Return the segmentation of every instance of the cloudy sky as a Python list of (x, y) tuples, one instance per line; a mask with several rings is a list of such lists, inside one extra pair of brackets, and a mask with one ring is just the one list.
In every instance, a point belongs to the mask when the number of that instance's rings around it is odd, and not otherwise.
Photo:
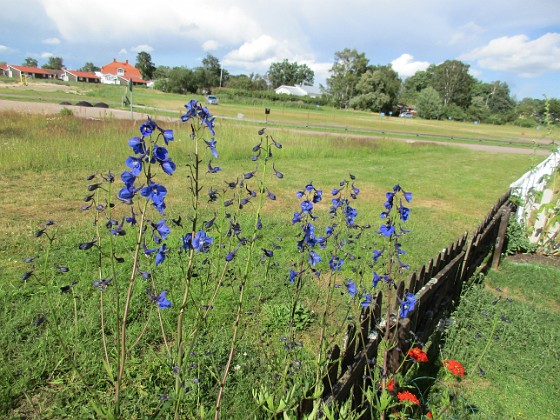
[(365, 54), (371, 65), (391, 65), (404, 78), (425, 67), (451, 59), (458, 59), (470, 65), (471, 75), (485, 82), (506, 81), (517, 99), (551, 97), (560, 98), (560, 0), (446, 0), (347, 0), (343, 1), (325, 0), (160, 0), (147, 2), (135, 0), (98, 1), (70, 0), (0, 0), (2, 13), (0, 17), (0, 60), (12, 64), (22, 64), (26, 57), (36, 58), (41, 66), (52, 56), (62, 57), (67, 69), (77, 69), (89, 61), (100, 67), (114, 60), (135, 62), (138, 51), (147, 51), (156, 65), (197, 67), (208, 53), (214, 55), (231, 74), (265, 74), (271, 63), (285, 59), (308, 65), (315, 73), (316, 85), (325, 84), (336, 52), (349, 48)]

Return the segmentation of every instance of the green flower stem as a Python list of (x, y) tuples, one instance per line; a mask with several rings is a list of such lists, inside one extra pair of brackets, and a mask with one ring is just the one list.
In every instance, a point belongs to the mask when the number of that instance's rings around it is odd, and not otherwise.
[[(257, 228), (256, 228), (264, 200), (265, 188), (264, 181), (266, 173), (266, 159), (262, 166), (262, 173), (260, 182), (259, 197), (259, 202), (255, 216), (252, 238), (249, 248), (244, 272), (241, 281), (239, 299), (237, 305), (237, 313), (233, 328), (233, 333), (229, 355), (220, 385), (216, 401), (215, 412), (215, 420), (219, 419), (223, 391), (225, 386), (235, 352), (244, 299), (244, 293), (249, 275), (249, 270), (251, 266), (251, 261), (255, 246)], [(271, 145), (267, 145), (267, 151), (269, 146)]]
[(145, 216), (149, 200), (145, 200), (144, 207), (141, 213), (136, 244), (134, 251), (130, 278), (120, 327), (120, 340), (118, 340), (119, 354), (118, 374), (114, 393), (115, 415), (119, 416), (119, 404), (120, 390), (122, 383), (127, 354), (126, 337), (126, 323), (131, 299), (134, 287), (138, 260), (144, 232)]

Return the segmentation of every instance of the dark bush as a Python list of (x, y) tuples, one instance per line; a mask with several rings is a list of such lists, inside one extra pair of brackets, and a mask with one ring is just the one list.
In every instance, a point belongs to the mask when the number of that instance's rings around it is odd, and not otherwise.
[(81, 102), (77, 102), (76, 105), (77, 106), (91, 107), (94, 106), (90, 103), (86, 101), (79, 101)]
[(67, 106), (72, 104), (71, 103), (66, 101), (62, 101), (64, 102), (60, 102), (60, 106), (61, 105)]
[(109, 108), (109, 105), (103, 102), (99, 102), (94, 105), (94, 107), (101, 108)]

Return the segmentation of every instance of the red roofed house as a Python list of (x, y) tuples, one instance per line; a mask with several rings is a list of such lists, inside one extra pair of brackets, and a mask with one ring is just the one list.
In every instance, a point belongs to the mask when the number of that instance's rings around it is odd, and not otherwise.
[(143, 80), (140, 71), (126, 61), (124, 62), (117, 62), (115, 58), (112, 62), (102, 67), (100, 71), (95, 73), (100, 77), (101, 83), (110, 84), (116, 84), (127, 85), (132, 78), (133, 85), (147, 85), (147, 81)]
[(20, 79), (24, 76), (30, 78), (51, 79), (55, 77), (52, 73), (45, 69), (38, 68), (25, 66), (17, 66), (8, 64), (8, 76), (11, 77)]
[(0, 75), (3, 76), (8, 76), (8, 69), (7, 65), (0, 65)]
[(65, 70), (63, 77), (63, 81), (81, 82), (92, 83), (100, 83), (100, 77), (95, 74), (91, 72), (87, 72), (71, 70)]

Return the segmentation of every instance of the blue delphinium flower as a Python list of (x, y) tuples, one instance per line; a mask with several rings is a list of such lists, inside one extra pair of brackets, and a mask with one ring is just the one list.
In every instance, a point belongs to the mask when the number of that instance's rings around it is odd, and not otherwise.
[(322, 261), (322, 258), (314, 251), (310, 251), (308, 260), (309, 262), (312, 266), (316, 266), (316, 264)]
[(380, 229), (378, 233), (382, 234), (383, 236), (390, 237), (395, 233), (395, 227), (391, 225), (385, 224), (386, 225), (381, 225)]
[(363, 297), (363, 301), (359, 304), (363, 307), (368, 307), (371, 305), (372, 299), (372, 294), (365, 293)]
[(139, 176), (142, 171), (142, 159), (131, 156), (130, 156), (126, 159), (125, 163), (130, 169), (131, 167), (131, 174), (134, 176)]
[(406, 292), (404, 300), (398, 299), (401, 303), (399, 314), (400, 318), (405, 318), (409, 316), (409, 312), (413, 311), (415, 307), (416, 299), (415, 295), (409, 292)]
[(352, 298), (356, 295), (358, 291), (354, 282), (352, 281), (347, 281), (346, 285), (346, 289), (348, 293)]
[(198, 231), (192, 241), (192, 245), (194, 249), (198, 252), (202, 252), (206, 253), (209, 252), (209, 248), (210, 246), (213, 242), (213, 238), (206, 235), (206, 232), (202, 231)]
[(344, 260), (337, 256), (333, 256), (329, 262), (329, 266), (332, 272), (333, 271), (340, 271), (343, 264), (344, 264)]
[(154, 296), (150, 291), (148, 288), (146, 291), (147, 294), (153, 302), (157, 302), (158, 306), (160, 309), (164, 309), (171, 308), (172, 304), (166, 297), (168, 293), (166, 290), (162, 291), (158, 296)]
[(155, 265), (157, 266), (165, 261), (167, 254), (168, 251), (166, 247), (166, 244), (163, 244), (158, 250), (156, 254)]

